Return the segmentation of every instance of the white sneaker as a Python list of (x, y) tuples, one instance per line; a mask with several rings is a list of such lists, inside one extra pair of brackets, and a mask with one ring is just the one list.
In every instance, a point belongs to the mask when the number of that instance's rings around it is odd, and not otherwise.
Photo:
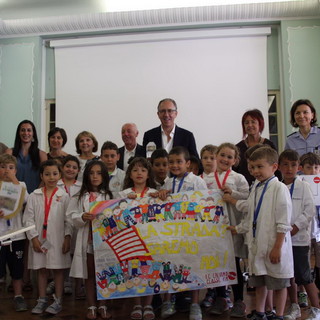
[(319, 309), (315, 307), (311, 307), (309, 313), (308, 317), (304, 320), (320, 320), (320, 309)]
[(202, 313), (200, 305), (196, 303), (192, 303), (190, 307), (190, 309), (189, 320), (202, 320)]
[(58, 313), (62, 310), (61, 298), (57, 298), (54, 294), (53, 296), (54, 298), (54, 302), (49, 306), (45, 309), (45, 312), (49, 313), (54, 315)]
[(166, 301), (162, 304), (161, 309), (161, 318), (164, 319), (165, 319), (175, 314), (176, 312), (174, 303), (173, 303), (170, 301)]
[(31, 314), (39, 314), (43, 313), (45, 309), (46, 309), (48, 305), (48, 301), (47, 297), (43, 298), (39, 298), (37, 301), (37, 305), (33, 308), (31, 312), (33, 313)]
[(301, 311), (299, 305), (296, 303), (292, 303), (288, 310), (287, 314), (284, 315), (284, 320), (294, 320), (301, 317)]

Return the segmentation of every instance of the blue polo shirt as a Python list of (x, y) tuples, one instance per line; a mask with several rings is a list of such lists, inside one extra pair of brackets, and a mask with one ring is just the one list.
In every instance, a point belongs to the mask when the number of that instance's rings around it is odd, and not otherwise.
[(288, 136), (286, 141), (285, 148), (286, 149), (291, 149), (296, 151), (301, 155), (302, 155), (309, 152), (313, 152), (317, 151), (320, 152), (320, 128), (316, 127), (311, 127), (310, 133), (309, 134), (306, 139), (301, 135), (299, 131), (293, 133)]

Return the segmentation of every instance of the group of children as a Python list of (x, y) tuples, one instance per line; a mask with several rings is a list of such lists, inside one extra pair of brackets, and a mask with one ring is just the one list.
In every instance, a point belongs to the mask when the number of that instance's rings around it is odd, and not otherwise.
[[(273, 291), (276, 310), (270, 315), (275, 319), (293, 320), (301, 315), (297, 299), (297, 285), (303, 285), (311, 302), (309, 319), (320, 319), (318, 291), (311, 275), (309, 257), (311, 222), (315, 231), (320, 230), (319, 213), (315, 217), (315, 206), (309, 185), (297, 177), (300, 170), (303, 174), (319, 174), (320, 169), (312, 171), (313, 166), (320, 165), (319, 157), (313, 154), (306, 155), (300, 161), (296, 151), (286, 150), (278, 157), (277, 151), (265, 146), (260, 146), (251, 151), (248, 157), (248, 169), (256, 180), (251, 187), (242, 175), (232, 170), (239, 157), (237, 146), (225, 142), (218, 147), (207, 145), (200, 151), (203, 173), (199, 176), (190, 171), (190, 154), (184, 147), (175, 147), (168, 153), (160, 148), (153, 152), (150, 161), (143, 158), (134, 158), (125, 172), (117, 168), (116, 164), (119, 159), (119, 150), (113, 142), (105, 142), (101, 149), (100, 160), (93, 160), (87, 163), (83, 175), (82, 184), (77, 181), (80, 165), (77, 157), (67, 156), (60, 165), (52, 159), (41, 164), (40, 173), (43, 186), (29, 195), (24, 212), (7, 221), (0, 210), (0, 234), (12, 228), (20, 228), (22, 219), (24, 226), (36, 226), (26, 234), (30, 242), (28, 265), (30, 269), (37, 270), (39, 298), (31, 313), (37, 314), (46, 313), (56, 314), (62, 310), (64, 270), (70, 268), (70, 277), (85, 279), (86, 299), (89, 306), (86, 315), (86, 319), (112, 319), (104, 300), (96, 301), (94, 255), (91, 222), (95, 217), (89, 212), (90, 202), (119, 198), (129, 198), (158, 197), (164, 201), (172, 193), (212, 189), (220, 189), (226, 204), (234, 244), (238, 283), (232, 286), (234, 300), (230, 315), (234, 317), (244, 317), (246, 310), (243, 295), (243, 278), (239, 260), (248, 258), (251, 286), (256, 287), (256, 310), (250, 314), (252, 319), (265, 320), (273, 304), (267, 299)], [(27, 307), (22, 295), (22, 265), (24, 234), (13, 240), (12, 247), (1, 247), (1, 260), (6, 259), (13, 282), (15, 307), (16, 311), (25, 311)], [(143, 299), (139, 297), (134, 298), (134, 306), (129, 318), (151, 320), (155, 318), (151, 295)], [(16, 161), (13, 156), (3, 155), (0, 159), (0, 181), (19, 184), (15, 177)], [(221, 314), (229, 309), (226, 287), (215, 288), (214, 300), (209, 314)], [(191, 293), (190, 320), (202, 320), (199, 298), (199, 290)], [(167, 318), (176, 312), (171, 294), (164, 294), (160, 316)], [(52, 270), (55, 284), (54, 302), (50, 305), (46, 292), (48, 270)], [(320, 248), (315, 240), (316, 267), (315, 271), (319, 278)], [(284, 317), (284, 312), (288, 291), (291, 304), (288, 312)], [(284, 181), (279, 181), (274, 174), (279, 167)], [(71, 260), (70, 249), (74, 255)]]

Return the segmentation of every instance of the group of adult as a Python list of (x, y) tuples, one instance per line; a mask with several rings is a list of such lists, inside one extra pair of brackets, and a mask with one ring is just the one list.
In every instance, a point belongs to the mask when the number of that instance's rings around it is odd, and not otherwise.
[[(120, 156), (117, 166), (125, 171), (130, 158), (136, 156), (146, 156), (146, 149), (151, 142), (157, 148), (164, 148), (169, 152), (174, 146), (182, 146), (188, 149), (191, 155), (199, 157), (193, 133), (176, 125), (175, 120), (178, 114), (177, 103), (172, 99), (167, 98), (160, 101), (157, 107), (157, 114), (161, 125), (145, 132), (143, 138), (143, 146), (136, 143), (139, 132), (137, 126), (133, 123), (125, 123), (120, 130), (124, 146), (119, 148)], [(13, 148), (9, 148), (4, 152), (14, 155), (17, 159), (18, 164), (17, 179), (26, 183), (29, 193), (39, 186), (40, 182), (39, 173), (39, 167), (41, 162), (51, 158), (56, 159), (63, 159), (67, 154), (62, 150), (67, 141), (67, 134), (63, 128), (54, 128), (48, 132), (49, 152), (47, 153), (39, 149), (37, 132), (33, 123), (27, 119), (18, 124)], [(301, 155), (308, 152), (317, 152), (320, 147), (320, 130), (317, 126), (317, 116), (316, 111), (311, 101), (306, 99), (296, 101), (292, 106), (290, 113), (290, 121), (293, 127), (299, 129), (287, 137), (285, 149), (294, 149)], [(277, 149), (270, 140), (261, 136), (264, 129), (264, 119), (261, 111), (254, 109), (245, 112), (242, 118), (243, 139), (237, 145), (240, 150), (241, 161), (235, 170), (244, 175), (250, 185), (253, 179), (248, 170), (245, 155), (247, 149), (258, 144), (265, 144)], [(80, 161), (84, 166), (87, 161), (97, 158), (92, 152), (96, 152), (98, 148), (98, 143), (93, 135), (87, 140), (76, 137), (76, 147)]]

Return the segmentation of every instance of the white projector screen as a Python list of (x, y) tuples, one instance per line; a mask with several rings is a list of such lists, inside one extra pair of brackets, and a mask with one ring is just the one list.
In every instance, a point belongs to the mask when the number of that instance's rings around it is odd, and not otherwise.
[[(268, 128), (267, 106), (266, 37), (270, 32), (270, 28), (207, 30), (127, 35), (51, 41), (51, 46), (55, 48), (56, 82), (56, 125), (65, 129), (68, 135), (68, 142), (64, 150), (75, 155), (75, 138), (78, 133), (84, 130), (92, 132), (99, 142), (99, 148), (106, 139), (115, 142), (119, 147), (123, 145), (121, 138), (121, 126), (127, 122), (135, 122), (139, 130), (138, 143), (142, 143), (143, 132), (161, 124), (156, 114), (158, 102), (164, 98), (172, 98), (177, 102), (178, 108), (177, 125), (193, 132), (199, 151), (206, 143), (219, 144), (223, 142), (237, 143), (242, 139), (241, 117), (246, 110), (256, 108), (262, 110)], [(264, 132), (264, 136), (268, 138), (268, 132)]]

